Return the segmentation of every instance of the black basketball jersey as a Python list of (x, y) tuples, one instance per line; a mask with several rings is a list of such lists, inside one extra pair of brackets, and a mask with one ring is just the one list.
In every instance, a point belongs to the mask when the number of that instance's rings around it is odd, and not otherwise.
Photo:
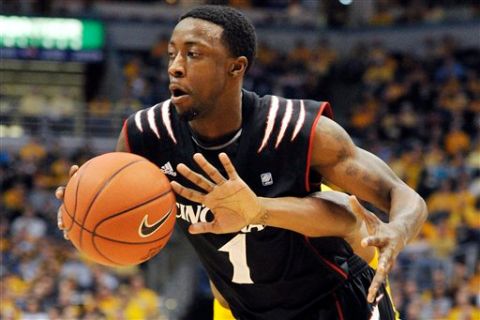
[[(342, 238), (309, 238), (288, 230), (260, 225), (249, 225), (238, 233), (219, 235), (212, 234), (190, 235), (187, 229), (192, 222), (210, 221), (211, 213), (208, 208), (177, 196), (177, 222), (194, 247), (209, 276), (229, 304), (234, 315), (241, 319), (299, 319), (313, 310), (322, 299), (345, 281), (349, 273), (347, 260), (353, 255), (351, 248)], [(148, 109), (139, 111), (129, 117), (125, 124), (128, 148), (132, 152), (143, 156), (158, 165), (171, 180), (175, 180), (188, 187), (195, 188), (192, 184), (175, 171), (178, 163), (184, 163), (194, 170), (201, 172), (191, 156), (199, 151), (226, 176), (217, 156), (221, 152), (227, 152), (241, 177), (259, 197), (279, 197), (286, 196), (303, 197), (310, 193), (311, 184), (309, 164), (312, 150), (312, 141), (316, 125), (322, 115), (333, 116), (329, 103), (309, 100), (294, 100), (273, 96), (258, 97), (255, 93), (243, 91), (242, 104), (242, 130), (237, 142), (218, 150), (204, 150), (194, 142), (187, 122), (180, 120), (173, 105), (168, 100)]]

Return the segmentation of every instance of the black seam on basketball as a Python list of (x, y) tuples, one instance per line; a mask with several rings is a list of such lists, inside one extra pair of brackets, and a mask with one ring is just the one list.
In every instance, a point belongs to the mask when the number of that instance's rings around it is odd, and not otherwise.
[[(66, 205), (64, 205), (64, 208), (68, 215), (71, 217), (72, 221), (75, 221), (75, 217), (77, 212), (78, 192), (81, 180), (85, 171), (90, 164), (92, 162), (89, 162), (85, 163), (83, 168), (81, 171), (79, 168), (78, 176), (79, 174), (78, 178), (75, 193), (75, 203), (73, 212), (73, 216), (69, 214), (69, 212)], [(67, 233), (68, 232), (72, 229), (74, 224), (72, 223), (69, 228), (66, 229)]]
[[(138, 208), (151, 202), (159, 199), (171, 193), (171, 189), (170, 189), (153, 198), (148, 200), (144, 202), (133, 206), (116, 213), (111, 214), (103, 219), (97, 222), (97, 223), (94, 229), (93, 228), (93, 233), (95, 233), (95, 230), (104, 222), (117, 216), (134, 209)], [(175, 204), (175, 202), (172, 206), (172, 208)], [(167, 211), (165, 214), (168, 213)]]
[[(73, 219), (74, 224), (76, 224), (82, 230), (95, 236), (99, 237), (103, 239), (120, 243), (129, 244), (146, 244), (155, 242), (164, 238), (166, 236), (163, 236), (160, 238), (153, 240), (142, 242), (131, 242), (123, 241), (106, 237), (96, 233), (97, 226), (102, 222), (113, 216), (108, 217), (101, 220), (92, 231), (86, 228), (80, 223)], [(114, 216), (117, 216), (126, 212), (137, 208), (138, 207), (142, 206), (159, 199), (171, 192), (171, 190), (169, 190), (148, 200), (140, 204), (121, 211), (121, 212), (115, 214)], [(67, 210), (67, 213), (71, 218), (72, 216)], [(176, 205), (173, 203), (171, 209)]]
[(115, 262), (115, 261), (109, 258), (105, 255), (98, 249), (96, 244), (95, 241), (95, 237), (93, 234), (90, 239), (91, 239), (92, 245), (94, 248), (99, 254), (101, 256), (106, 260), (112, 263), (113, 264), (119, 264)]
[[(119, 263), (111, 259), (106, 256), (98, 249), (96, 244), (95, 241), (95, 235), (91, 236), (92, 244), (95, 249), (102, 257), (116, 265), (129, 265), (127, 264)], [(174, 228), (172, 228), (172, 230), (165, 235), (160, 238), (152, 242), (156, 242), (161, 240), (165, 238), (166, 237), (170, 237), (174, 230)], [(160, 250), (167, 244), (165, 243), (164, 242), (161, 246)], [(109, 240), (114, 242), (118, 242), (120, 241), (113, 240)], [(142, 263), (146, 261), (145, 260), (143, 260), (138, 263)], [(102, 238), (104, 237), (99, 236), (98, 237)], [(123, 243), (125, 242), (121, 242), (119, 243)], [(136, 244), (138, 243), (133, 243)]]
[(65, 205), (63, 205), (64, 210), (67, 215), (71, 218), (72, 222), (70, 228), (64, 230), (67, 232), (68, 232), (72, 229), (74, 224), (75, 224), (74, 216), (70, 214), (70, 213)]
[[(96, 193), (92, 199), (83, 218), (82, 225), (82, 226), (85, 224), (86, 220), (91, 208), (98, 197), (110, 182), (122, 171), (126, 168), (138, 162), (144, 161), (146, 160), (140, 159), (138, 160), (134, 160), (132, 161), (120, 168), (116, 171), (107, 179)], [(83, 227), (80, 231), (79, 242), (80, 249), (82, 246)]]

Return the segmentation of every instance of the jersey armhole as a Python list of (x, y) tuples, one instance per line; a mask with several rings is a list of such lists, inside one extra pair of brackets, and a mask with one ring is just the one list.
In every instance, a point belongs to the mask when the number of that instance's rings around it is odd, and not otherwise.
[(320, 106), (319, 110), (313, 123), (310, 133), (306, 162), (307, 162), (305, 170), (305, 189), (309, 192), (311, 191), (310, 184), (310, 166), (313, 147), (313, 143), (315, 134), (315, 130), (320, 119), (322, 115), (324, 115), (332, 119), (333, 117), (333, 113), (330, 104), (327, 102), (323, 102)]

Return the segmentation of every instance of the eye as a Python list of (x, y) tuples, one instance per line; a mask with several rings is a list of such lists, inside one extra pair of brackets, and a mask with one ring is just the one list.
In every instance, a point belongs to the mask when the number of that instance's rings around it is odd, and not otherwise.
[(187, 54), (188, 57), (195, 58), (199, 56), (199, 53), (197, 52), (192, 51), (188, 51)]
[(169, 59), (174, 59), (176, 55), (176, 53), (172, 51), (168, 52), (168, 55)]

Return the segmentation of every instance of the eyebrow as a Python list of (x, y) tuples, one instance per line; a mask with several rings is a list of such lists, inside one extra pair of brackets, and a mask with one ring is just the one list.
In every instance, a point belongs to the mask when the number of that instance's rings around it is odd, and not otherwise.
[[(197, 45), (199, 46), (206, 47), (210, 47), (202, 41), (187, 41), (182, 43), (184, 44), (182, 45), (191, 46)], [(171, 40), (169, 41), (169, 45), (175, 45), (175, 42)]]

